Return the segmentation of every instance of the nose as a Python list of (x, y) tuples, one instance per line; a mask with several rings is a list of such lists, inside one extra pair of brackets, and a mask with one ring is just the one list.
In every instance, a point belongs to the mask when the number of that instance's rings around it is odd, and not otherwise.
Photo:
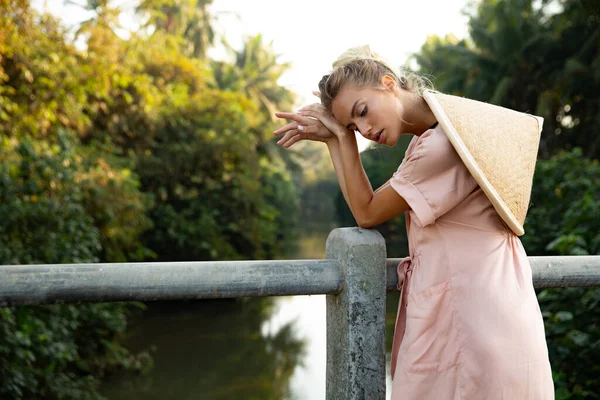
[(363, 137), (368, 138), (366, 139), (371, 139), (372, 131), (372, 127), (365, 122), (361, 122), (357, 124), (357, 128)]

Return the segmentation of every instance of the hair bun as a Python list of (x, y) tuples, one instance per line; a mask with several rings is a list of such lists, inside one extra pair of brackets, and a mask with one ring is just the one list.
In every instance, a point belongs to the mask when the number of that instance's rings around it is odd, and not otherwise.
[(336, 61), (333, 62), (332, 67), (335, 69), (346, 65), (352, 62), (362, 60), (372, 60), (380, 63), (383, 65), (395, 74), (399, 76), (399, 74), (396, 68), (392, 67), (390, 63), (378, 54), (372, 51), (369, 45), (363, 45), (350, 48), (341, 54)]
[(333, 68), (343, 67), (345, 65), (353, 61), (364, 59), (368, 59), (372, 58), (372, 53), (370, 49), (369, 45), (363, 45), (350, 48), (341, 54), (336, 61), (333, 62)]

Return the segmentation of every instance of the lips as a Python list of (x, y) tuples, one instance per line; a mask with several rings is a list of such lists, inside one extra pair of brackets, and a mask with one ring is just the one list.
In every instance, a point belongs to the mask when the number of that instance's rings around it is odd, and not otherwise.
[(373, 137), (373, 140), (380, 144), (383, 142), (384, 135), (383, 130), (379, 132)]

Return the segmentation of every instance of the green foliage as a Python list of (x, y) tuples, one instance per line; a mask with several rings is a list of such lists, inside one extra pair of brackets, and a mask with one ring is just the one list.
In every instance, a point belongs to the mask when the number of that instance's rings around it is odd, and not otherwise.
[(112, 61), (116, 60), (116, 53), (114, 53), (118, 48), (120, 40), (115, 32), (115, 28), (120, 28), (119, 22), (120, 8), (111, 6), (112, 0), (83, 0), (79, 2), (75, 0), (66, 0), (65, 4), (72, 4), (81, 6), (85, 11), (93, 13), (92, 17), (80, 23), (79, 29), (75, 32), (75, 40), (82, 34), (87, 36), (87, 52), (93, 54), (100, 54)]
[(138, 8), (138, 12), (148, 16), (147, 25), (155, 28), (156, 32), (164, 32), (178, 38), (180, 43), (180, 51), (186, 56), (205, 59), (207, 51), (214, 41), (216, 36), (212, 23), (212, 16), (208, 7), (212, 2), (212, 0), (142, 0)]
[[(598, 162), (583, 158), (580, 148), (569, 152), (562, 152), (548, 160), (538, 161), (534, 178), (531, 206), (526, 222), (523, 243), (529, 255), (600, 255), (600, 166)], [(538, 298), (543, 312), (551, 362), (553, 367), (558, 399), (595, 399), (600, 391), (600, 368), (597, 361), (600, 353), (600, 288), (568, 288), (564, 289), (546, 289), (539, 292)]]
[[(100, 248), (99, 233), (82, 204), (83, 193), (76, 183), (77, 166), (73, 164), (73, 155), (69, 153), (67, 137), (60, 136), (62, 143), (51, 146), (42, 142), (38, 144), (24, 138), (20, 141), (5, 138), (1, 144), (0, 153), (0, 260), (5, 264), (63, 263), (70, 262), (92, 262), (97, 260), (96, 255)], [(64, 243), (64, 247), (55, 246), (56, 243)]]
[(34, 138), (47, 138), (54, 132), (53, 127), (59, 125), (79, 131), (87, 127), (88, 119), (81, 113), (86, 100), (84, 88), (78, 75), (82, 69), (78, 65), (78, 56), (73, 48), (64, 42), (64, 29), (59, 26), (55, 20), (47, 16), (38, 16), (30, 10), (26, 2), (12, 1), (6, 6), (12, 11), (9, 21), (0, 18), (0, 132), (5, 135), (16, 136), (30, 136)]
[[(116, 341), (124, 332), (126, 325), (125, 314), (132, 305), (116, 304), (90, 304), (92, 305), (0, 308), (0, 398), (23, 399), (31, 398), (60, 399), (100, 399), (97, 393), (98, 377), (115, 370), (142, 370), (150, 364), (147, 355), (133, 356)], [(85, 205), (86, 193), (79, 181), (82, 174), (86, 175), (81, 157), (75, 155), (69, 135), (62, 133), (57, 136), (58, 142), (53, 145), (23, 137), (19, 140), (4, 137), (0, 145), (0, 264), (84, 263), (97, 261), (102, 242), (99, 231), (94, 225), (94, 219), (87, 214)]]
[(126, 325), (125, 314), (132, 307), (121, 304), (90, 304), (74, 306), (24, 306), (17, 308), (0, 308), (0, 398), (21, 399), (42, 398), (51, 400), (56, 399), (102, 399), (97, 390), (100, 378), (109, 371), (144, 371), (151, 366), (151, 361), (145, 352), (135, 357), (118, 344), (119, 337), (123, 335)]
[[(289, 158), (291, 163), (298, 167), (288, 168), (292, 173), (292, 179), (296, 187), (300, 188), (298, 196), (290, 200), (300, 201), (300, 208), (299, 219), (302, 223), (297, 230), (299, 236), (288, 250), (292, 257), (298, 256), (302, 257), (315, 258), (323, 257), (326, 238), (330, 231), (340, 225), (336, 222), (337, 217), (336, 200), (341, 194), (327, 147), (324, 143), (308, 141), (300, 141), (285, 152)], [(286, 204), (294, 204), (286, 200)], [(282, 211), (289, 215), (289, 211)]]
[[(273, 124), (264, 104), (286, 107), (293, 99), (291, 93), (275, 83), (287, 66), (278, 64), (272, 50), (258, 39), (250, 41), (252, 51), (229, 87), (221, 90), (204, 54), (214, 38), (207, 1), (145, 1), (139, 12), (151, 12), (149, 23), (157, 28), (151, 36), (135, 35), (125, 41), (115, 34), (120, 10), (106, 0), (83, 0), (78, 3), (93, 14), (76, 32), (87, 44), (83, 52), (68, 41), (65, 28), (51, 16), (34, 13), (27, 0), (0, 0), (0, 147), (0, 264), (120, 262), (151, 260), (193, 260), (278, 258), (294, 231), (299, 207), (295, 178), (288, 170), (294, 162), (271, 143)], [(147, 354), (131, 355), (121, 344), (131, 304), (96, 304), (92, 305), (0, 308), (0, 398), (100, 399), (97, 388), (102, 378), (121, 371), (144, 371), (151, 363)]]
[(217, 86), (222, 90), (242, 92), (256, 103), (261, 105), (261, 111), (267, 119), (272, 119), (276, 111), (291, 109), (295, 98), (292, 93), (277, 83), (285, 71), (289, 68), (289, 64), (277, 63), (278, 56), (273, 52), (272, 43), (265, 44), (261, 34), (246, 38), (243, 48), (239, 51), (230, 49), (232, 64), (225, 62), (213, 62), (214, 73)]
[[(102, 261), (137, 260), (157, 254), (159, 259), (205, 259), (273, 256), (284, 238), (291, 235), (298, 208), (293, 181), (286, 169), (293, 163), (271, 144), (272, 124), (267, 112), (258, 113), (256, 106), (287, 107), (292, 100), (290, 92), (274, 84), (287, 66), (276, 64), (276, 57), (259, 36), (250, 40), (236, 66), (242, 73), (236, 75), (225, 92), (207, 89), (206, 83), (214, 80), (204, 62), (181, 54), (177, 34), (160, 29), (149, 38), (135, 37), (127, 42), (117, 39), (103, 46), (93, 36), (114, 28), (116, 10), (103, 1), (83, 5), (94, 10), (95, 16), (87, 22), (88, 50), (83, 54), (66, 43), (62, 29), (49, 16), (37, 17), (25, 4), (21, 10), (14, 3), (15, 18), (3, 22), (10, 35), (3, 44), (5, 51), (0, 66), (5, 85), (0, 100), (9, 123), (0, 128), (9, 137), (55, 138), (56, 127), (70, 128), (85, 146), (76, 149), (88, 165), (78, 179), (84, 196), (83, 203), (100, 233)], [(169, 7), (204, 7), (205, 2), (173, 3), (160, 3), (161, 12), (171, 12)], [(157, 228), (145, 236), (150, 248), (139, 245), (140, 234), (151, 226), (153, 221)], [(180, 22), (185, 25), (193, 21), (188, 14)], [(138, 175), (146, 182), (139, 193)], [(153, 197), (156, 205), (145, 215)], [(199, 202), (194, 200), (203, 196), (209, 201)], [(279, 200), (285, 201), (284, 209), (279, 209)], [(31, 103), (37, 96), (42, 100)]]
[(597, 161), (592, 161), (583, 157), (581, 149), (575, 149), (569, 152), (561, 152), (551, 159), (538, 161), (534, 177), (531, 207), (528, 213), (525, 227), (526, 233), (522, 241), (531, 255), (579, 255), (600, 254), (600, 213), (600, 167)]
[(93, 145), (78, 148), (78, 155), (73, 157), (81, 162), (84, 172), (78, 174), (76, 178), (77, 183), (82, 192), (83, 205), (93, 220), (94, 227), (99, 230), (101, 249), (99, 253), (101, 262), (116, 262), (139, 261), (149, 258), (153, 258), (155, 254), (152, 250), (142, 245), (140, 238), (141, 234), (152, 227), (152, 221), (147, 215), (147, 211), (153, 204), (151, 194), (141, 192), (138, 175), (134, 171), (135, 165), (133, 161), (113, 155), (117, 151), (111, 146), (97, 146)]
[(208, 90), (189, 102), (187, 107), (176, 110), (166, 109), (163, 126), (158, 129), (154, 145), (139, 156), (139, 168), (145, 191), (156, 194), (156, 207), (150, 212), (156, 227), (146, 235), (148, 246), (156, 251), (162, 260), (206, 260), (248, 258), (252, 259), (271, 258), (274, 254), (266, 250), (276, 244), (276, 236), (281, 224), (275, 223), (280, 214), (274, 203), (270, 204), (266, 200), (280, 200), (279, 192), (292, 193), (282, 165), (276, 167), (256, 152), (257, 133), (256, 105), (240, 94)]
[(546, 158), (560, 150), (581, 147), (585, 156), (596, 158), (600, 157), (600, 140), (595, 130), (600, 122), (600, 73), (600, 9), (595, 1), (587, 0), (544, 1), (540, 4), (531, 0), (487, 0), (472, 4), (468, 12), (470, 39), (459, 40), (450, 36), (445, 38), (431, 37), (414, 57), (424, 73), (431, 75), (438, 90), (489, 102), (524, 112), (534, 113), (545, 118), (539, 154)]
[(296, 184), (293, 168), (288, 161), (280, 157), (261, 155), (260, 157), (262, 193), (264, 197), (265, 216), (270, 215), (269, 219), (272, 223), (270, 236), (273, 240), (264, 243), (264, 250), (262, 254), (264, 258), (276, 259), (286, 254), (297, 240), (300, 217), (300, 190)]

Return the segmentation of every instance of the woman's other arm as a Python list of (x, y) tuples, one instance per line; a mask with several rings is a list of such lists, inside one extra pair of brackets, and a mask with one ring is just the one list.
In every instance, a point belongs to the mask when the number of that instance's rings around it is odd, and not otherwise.
[(388, 181), (374, 192), (362, 165), (359, 154), (355, 136), (350, 131), (327, 142), (327, 144), (342, 193), (358, 225), (363, 228), (370, 228), (386, 221), (406, 211), (409, 207), (405, 200), (395, 191)]
[(327, 144), (339, 184), (346, 202), (359, 226), (363, 228), (369, 228), (384, 222), (404, 212), (409, 208), (406, 202), (393, 188), (388, 181), (374, 192), (362, 165), (354, 133), (342, 126), (319, 103), (305, 107), (300, 113), (276, 113), (277, 117), (293, 121), (283, 127), (276, 130), (275, 135), (285, 134), (277, 143), (287, 148), (299, 141), (304, 140), (321, 141)]

